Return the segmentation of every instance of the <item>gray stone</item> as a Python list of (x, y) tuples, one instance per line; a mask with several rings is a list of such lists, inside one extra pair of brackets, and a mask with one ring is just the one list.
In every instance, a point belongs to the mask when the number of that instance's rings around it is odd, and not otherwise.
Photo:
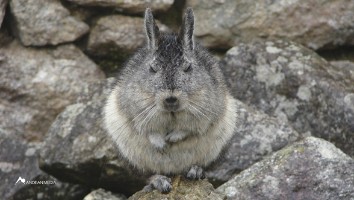
[(25, 46), (34, 45), (32, 46), (55, 45), (62, 43), (71, 42), (82, 36), (84, 34), (88, 32), (89, 28), (86, 24), (71, 16), (69, 11), (61, 5), (60, 0), (10, 0), (10, 8), (13, 18), (15, 33), (20, 39)]
[(277, 40), (279, 41), (258, 42), (247, 44), (241, 44), (229, 50), (224, 58), (221, 62), (228, 83), (234, 96), (247, 104), (257, 108), (272, 116), (275, 116), (282, 121), (290, 123), (298, 132), (310, 134), (330, 141), (349, 155), (354, 156), (354, 88), (353, 69), (344, 67), (339, 70), (312, 51), (294, 43)]
[(119, 194), (113, 194), (110, 192), (100, 188), (100, 189), (95, 190), (90, 193), (86, 196), (85, 196), (83, 200), (124, 200), (128, 199), (123, 195)]
[[(68, 183), (64, 183), (43, 173), (38, 166), (38, 154), (41, 148), (41, 143), (29, 143), (20, 138), (1, 129), (0, 130), (0, 178), (1, 182), (0, 187), (0, 196), (4, 199), (22, 200), (23, 199), (38, 199), (49, 200), (64, 199), (73, 200), (82, 197), (88, 192), (84, 187)], [(45, 181), (49, 184), (33, 184), (33, 181)], [(24, 184), (19, 180), (20, 176), (24, 180)]]
[(194, 181), (187, 180), (181, 177), (182, 176), (178, 176), (173, 178), (172, 183), (172, 191), (167, 194), (163, 194), (155, 190), (150, 192), (140, 191), (135, 194), (128, 199), (131, 200), (149, 200), (154, 199), (175, 200), (175, 199), (182, 200), (221, 200), (225, 199), (225, 195), (220, 193), (216, 192), (212, 185), (206, 179), (202, 180)]
[(39, 143), (32, 143), (30, 144), (25, 142), (15, 135), (11, 134), (0, 128), (0, 178), (1, 182), (0, 187), (0, 196), (6, 199), (10, 197), (19, 189), (23, 187), (22, 183), (16, 183), (19, 177), (25, 178), (26, 180), (31, 179), (40, 174), (40, 171), (37, 165), (36, 158), (40, 145)]
[(227, 195), (227, 199), (236, 199), (240, 200), (249, 199), (255, 200), (260, 199), (337, 199), (349, 200), (354, 199), (354, 160), (335, 147), (334, 145), (324, 140), (312, 137), (308, 137), (303, 140), (285, 148), (277, 152), (252, 166), (234, 177), (231, 180), (217, 188), (217, 191)]
[[(92, 55), (96, 57), (99, 56), (104, 56), (114, 58), (119, 57), (126, 56), (134, 51), (145, 42), (146, 35), (144, 29), (144, 19), (137, 17), (131, 17), (120, 15), (112, 15), (99, 18), (92, 28), (89, 37), (87, 47), (87, 51)], [(161, 31), (166, 31), (169, 29), (165, 26), (158, 22), (158, 25)]]
[(214, 163), (206, 172), (208, 179), (217, 184), (227, 181), (235, 174), (247, 168), (264, 157), (282, 148), (287, 145), (292, 143), (301, 136), (288, 125), (275, 118), (270, 117), (262, 112), (253, 110), (240, 101), (236, 101), (239, 109), (239, 118), (240, 120), (237, 126), (235, 134), (230, 142), (229, 146), (225, 150), (221, 158)]
[(247, 42), (257, 38), (282, 38), (295, 41), (313, 49), (317, 49), (354, 44), (354, 31), (353, 27), (354, 19), (354, 1), (340, 0), (326, 1), (328, 0), (307, 0), (285, 1), (281, 0), (265, 1), (229, 0), (213, 0), (209, 1), (197, 0), (187, 0), (187, 5), (194, 8), (197, 24), (196, 22), (195, 35), (202, 40), (204, 44), (210, 47), (226, 49), (241, 42)]
[(0, 0), (0, 27), (1, 29), (3, 19), (5, 14), (5, 10), (7, 3), (8, 0)]
[[(82, 199), (89, 191), (89, 189), (85, 187), (80, 185), (62, 182), (59, 180), (41, 172), (42, 173), (30, 180), (26, 179), (26, 185), (20, 184), (24, 186), (15, 192), (16, 193), (8, 199), (15, 200), (33, 199), (48, 200), (63, 200), (61, 199), (70, 200), (75, 200)], [(27, 184), (27, 180), (29, 183)]]
[[(112, 191), (129, 195), (141, 189), (145, 184), (146, 177), (139, 175), (135, 169), (127, 164), (125, 160), (121, 158), (111, 140), (107, 136), (103, 127), (103, 120), (101, 116), (101, 111), (104, 104), (106, 96), (115, 82), (111, 78), (106, 82), (93, 86), (90, 90), (94, 92), (86, 93), (83, 98), (79, 99), (79, 103), (67, 107), (57, 118), (49, 130), (40, 154), (40, 168), (50, 174), (65, 181), (83, 184), (95, 188), (100, 187)], [(92, 100), (87, 102), (88, 98)]]
[(354, 62), (353, 62), (346, 60), (341, 60), (337, 61), (331, 61), (330, 64), (334, 67), (330, 67), (329, 70), (331, 70), (331, 74), (335, 77), (336, 80), (342, 81), (347, 85), (354, 84)]
[(88, 89), (89, 85), (104, 78), (103, 72), (77, 48), (72, 45), (65, 45), (54, 48), (35, 49), (21, 46), (18, 42), (14, 41), (0, 48), (0, 113), (0, 127), (7, 132), (18, 135), (29, 140), (41, 140), (43, 136), (47, 131), (54, 118), (68, 105), (74, 103), (83, 91)]
[(113, 7), (124, 12), (131, 13), (140, 13), (144, 12), (145, 8), (148, 7), (155, 11), (167, 11), (169, 7), (173, 4), (174, 0), (148, 0), (150, 1), (142, 0), (127, 1), (119, 0), (66, 0), (66, 1), (85, 6), (96, 6), (109, 7)]

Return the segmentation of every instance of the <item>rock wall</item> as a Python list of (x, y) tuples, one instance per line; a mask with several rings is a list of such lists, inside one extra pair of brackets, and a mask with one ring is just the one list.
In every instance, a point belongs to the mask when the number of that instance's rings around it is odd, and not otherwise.
[[(252, 2), (244, 0), (150, 0), (119, 1), (113, 0), (0, 0), (0, 180), (0, 199), (112, 199), (283, 199), (354, 199), (354, 16), (354, 2), (345, 0), (299, 0), (289, 1), (281, 0)], [(162, 194), (155, 191), (148, 193), (141, 191), (148, 176), (140, 174), (120, 156), (102, 127), (101, 110), (107, 95), (116, 79), (107, 77), (117, 75), (125, 60), (144, 43), (143, 13), (146, 7), (152, 8), (161, 31), (178, 31), (184, 9), (189, 6), (193, 7), (195, 14), (195, 37), (218, 56), (228, 85), (235, 98), (241, 119), (234, 136), (220, 158), (206, 169), (207, 180), (191, 182), (180, 176), (173, 177), (173, 189), (170, 194)], [(47, 180), (54, 184), (30, 184)], [(30, 181), (24, 183), (18, 180)]]

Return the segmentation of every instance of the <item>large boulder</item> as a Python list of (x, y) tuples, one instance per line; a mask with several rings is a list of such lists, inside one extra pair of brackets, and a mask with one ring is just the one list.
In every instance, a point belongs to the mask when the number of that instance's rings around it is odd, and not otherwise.
[(65, 45), (53, 48), (35, 49), (21, 46), (18, 42), (14, 41), (0, 48), (0, 114), (0, 127), (11, 134), (16, 134), (29, 140), (41, 140), (43, 136), (58, 113), (59, 113), (68, 105), (72, 104), (90, 84), (104, 78), (105, 76), (98, 66), (90, 60), (76, 47), (72, 45)]
[(227, 83), (230, 85), (233, 95), (242, 101), (265, 112), (270, 115), (276, 117), (285, 122), (289, 122), (298, 132), (311, 134), (315, 136), (320, 137), (332, 142), (338, 147), (348, 154), (354, 157), (354, 79), (352, 75), (354, 70), (350, 67), (334, 67), (314, 52), (295, 43), (278, 40), (277, 41), (259, 42), (244, 44), (244, 43), (230, 49), (223, 60), (221, 61), (226, 78)]
[(219, 159), (207, 169), (206, 173), (211, 182), (217, 185), (230, 179), (235, 174), (247, 168), (264, 157), (282, 148), (287, 145), (292, 143), (302, 136), (287, 124), (282, 122), (263, 113), (252, 109), (240, 101), (236, 100), (239, 118), (235, 134)]
[[(0, 128), (0, 179), (2, 182), (0, 185), (0, 195), (2, 199), (16, 200), (29, 199), (57, 200), (62, 199), (74, 200), (84, 196), (89, 191), (85, 187), (68, 183), (64, 183), (42, 172), (38, 166), (38, 154), (41, 148), (41, 143), (31, 143), (27, 142), (13, 134), (6, 132)], [(45, 184), (39, 184), (42, 180)]]
[[(93, 56), (109, 56), (112, 58), (129, 54), (136, 50), (140, 46), (144, 43), (146, 37), (144, 27), (144, 19), (139, 17), (130, 17), (122, 15), (108, 15), (110, 16), (105, 16), (98, 19), (93, 26), (89, 36), (87, 47), (87, 51)], [(160, 30), (163, 31), (167, 31), (168, 29), (166, 26), (161, 24), (162, 23), (157, 22)]]
[(227, 195), (227, 199), (236, 199), (240, 200), (249, 199), (255, 200), (274, 199), (354, 199), (354, 160), (335, 147), (334, 145), (322, 139), (309, 137), (303, 140), (285, 148), (277, 152), (252, 166), (234, 177), (229, 181), (218, 188), (217, 191)]
[(155, 11), (167, 11), (169, 7), (173, 4), (174, 0), (148, 0), (150, 1), (142, 0), (127, 1), (109, 0), (66, 0), (66, 1), (85, 6), (94, 6), (109, 7), (113, 7), (128, 13), (143, 13), (147, 6), (148, 7)]
[(25, 46), (33, 45), (33, 46), (56, 45), (62, 43), (72, 42), (84, 34), (88, 32), (89, 28), (85, 23), (71, 16), (69, 11), (61, 5), (60, 0), (10, 0), (10, 8), (12, 15), (14, 27), (14, 32)]
[(194, 8), (197, 21), (195, 31), (196, 36), (202, 40), (204, 44), (210, 47), (226, 49), (239, 43), (249, 41), (258, 38), (285, 38), (295, 41), (313, 49), (317, 49), (343, 45), (354, 45), (354, 31), (353, 27), (354, 19), (354, 1), (342, 0), (335, 0), (331, 1), (323, 0), (308, 0), (286, 1), (282, 0), (264, 1), (230, 0), (213, 0), (209, 1), (197, 0), (187, 0), (187, 5)]

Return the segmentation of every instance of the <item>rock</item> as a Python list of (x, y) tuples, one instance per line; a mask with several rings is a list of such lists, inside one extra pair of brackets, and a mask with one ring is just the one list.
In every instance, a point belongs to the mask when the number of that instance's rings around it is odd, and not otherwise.
[(83, 186), (69, 183), (61, 182), (57, 179), (43, 173), (29, 181), (32, 184), (27, 184), (17, 191), (10, 199), (17, 200), (30, 199), (53, 200), (59, 200), (63, 199), (68, 200), (74, 200), (81, 199), (90, 191)]
[(214, 163), (206, 172), (208, 178), (217, 185), (228, 180), (236, 173), (238, 173), (260, 160), (267, 155), (278, 150), (300, 138), (300, 135), (288, 125), (275, 118), (270, 117), (262, 112), (254, 110), (237, 100), (237, 107), (241, 110), (238, 112), (240, 121), (237, 126), (237, 130), (231, 141), (229, 146), (225, 150), (221, 158)]
[[(8, 30), (3, 26), (3, 28), (0, 29), (0, 50), (1, 48), (1, 47), (5, 46), (13, 40), (12, 36), (10, 35)], [(1, 53), (0, 56), (0, 63), (4, 58), (4, 57)]]
[(5, 9), (7, 4), (7, 0), (0, 0), (0, 27), (1, 29), (3, 19), (5, 14)]
[[(49, 130), (40, 154), (40, 168), (50, 174), (61, 180), (86, 185), (93, 188), (103, 188), (115, 192), (130, 195), (139, 190), (145, 185), (146, 177), (140, 175), (119, 156), (115, 147), (103, 128), (103, 120), (101, 116), (101, 110), (105, 102), (105, 98), (114, 83), (113, 79), (108, 79), (107, 83), (97, 84), (89, 90), (95, 91), (79, 100), (79, 103), (69, 106), (59, 115)], [(84, 101), (90, 99), (89, 103)]]
[(142, 200), (161, 199), (172, 200), (176, 199), (183, 200), (197, 200), (201, 199), (206, 200), (221, 200), (225, 199), (225, 195), (217, 193), (213, 187), (206, 179), (197, 181), (192, 181), (186, 180), (180, 176), (178, 176), (173, 178), (172, 183), (172, 187), (173, 187), (171, 192), (167, 194), (163, 194), (155, 190), (151, 191), (153, 192), (148, 192), (140, 191), (135, 194), (128, 199), (131, 200)]
[[(352, 62), (347, 60), (344, 60), (340, 61), (331, 61), (330, 64), (334, 67), (329, 68), (331, 71), (333, 76), (335, 76), (335, 80), (343, 81), (347, 85), (353, 84), (354, 76), (354, 62)], [(338, 73), (339, 72), (341, 73)]]
[[(131, 17), (120, 15), (112, 15), (99, 18), (93, 27), (90, 33), (88, 41), (87, 50), (91, 55), (96, 56), (106, 56), (113, 58), (121, 56), (125, 56), (131, 53), (144, 43), (146, 37), (144, 27), (144, 19), (139, 17)], [(158, 22), (159, 29), (163, 31), (167, 31), (169, 29), (165, 26)]]
[(27, 143), (25, 142), (15, 135), (11, 134), (0, 128), (0, 178), (1, 182), (0, 187), (0, 196), (6, 199), (12, 196), (16, 191), (22, 187), (21, 183), (17, 185), (16, 182), (20, 176), (21, 177), (27, 179), (31, 179), (40, 174), (40, 170), (38, 169), (36, 156), (40, 148), (40, 144), (36, 143)]
[(216, 48), (222, 48), (226, 49), (241, 42), (247, 42), (257, 38), (281, 38), (295, 41), (313, 49), (317, 49), (333, 47), (344, 45), (354, 45), (354, 31), (353, 27), (354, 19), (354, 1), (340, 0), (326, 1), (328, 0), (308, 0), (286, 1), (281, 0), (265, 1), (256, 1), (258, 2), (239, 0), (215, 0), (211, 1), (193, 0), (187, 0), (187, 6), (193, 6), (197, 21), (195, 31), (196, 36), (201, 39), (206, 46)]
[(331, 65), (312, 51), (294, 43), (278, 40), (279, 41), (259, 42), (247, 44), (241, 44), (229, 50), (224, 58), (221, 62), (227, 82), (231, 88), (233, 95), (245, 103), (263, 111), (271, 116), (275, 116), (284, 122), (288, 122), (300, 133), (307, 133), (330, 141), (349, 155), (354, 156), (354, 80), (352, 77), (353, 69), (343, 67), (341, 70)]
[(335, 147), (334, 145), (324, 140), (312, 137), (309, 137), (301, 141), (285, 148), (277, 152), (252, 166), (218, 188), (217, 191), (227, 195), (227, 199), (237, 199), (241, 200), (246, 199), (312, 199), (354, 199), (354, 160)]
[(34, 46), (55, 45), (63, 43), (75, 41), (78, 38), (88, 32), (89, 28), (86, 24), (72, 17), (67, 9), (62, 6), (59, 0), (10, 0), (10, 8), (13, 18), (15, 26), (14, 25), (15, 30), (14, 31), (24, 45), (27, 46), (33, 45)]
[[(6, 132), (2, 129), (0, 129), (0, 179), (2, 182), (0, 185), (0, 196), (4, 199), (11, 199), (15, 200), (30, 199), (74, 199), (81, 198), (87, 193), (87, 189), (80, 186), (68, 183), (63, 183), (43, 173), (38, 166), (38, 153), (41, 148), (41, 143), (29, 143), (20, 138), (15, 135)], [(47, 181), (48, 184), (33, 184), (33, 181)], [(19, 181), (20, 177), (24, 180), (24, 183)], [(27, 183), (29, 180), (31, 184)]]
[(41, 49), (27, 48), (22, 47), (18, 42), (14, 41), (9, 44), (0, 48), (0, 113), (0, 127), (9, 133), (18, 135), (29, 140), (41, 140), (43, 136), (58, 113), (59, 113), (68, 105), (74, 103), (81, 93), (88, 88), (90, 84), (104, 78), (103, 72), (77, 48), (72, 45), (65, 45), (53, 48), (45, 48)]
[(123, 195), (113, 194), (111, 192), (103, 190), (104, 189), (98, 189), (93, 191), (86, 196), (85, 196), (83, 200), (124, 200), (128, 199)]
[(66, 0), (66, 1), (85, 6), (95, 6), (110, 7), (114, 7), (127, 13), (140, 13), (144, 12), (146, 7), (150, 7), (152, 10), (157, 11), (167, 11), (169, 7), (173, 4), (174, 0), (148, 0), (150, 1), (142, 0), (127, 1), (107, 0)]

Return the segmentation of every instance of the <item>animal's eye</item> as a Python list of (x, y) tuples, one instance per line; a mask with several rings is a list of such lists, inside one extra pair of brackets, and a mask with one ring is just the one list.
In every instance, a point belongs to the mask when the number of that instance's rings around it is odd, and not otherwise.
[(186, 68), (185, 67), (184, 72), (190, 72), (192, 69), (192, 64), (188, 64)]
[(156, 71), (152, 65), (150, 65), (149, 70), (151, 73), (156, 73), (157, 71), (157, 69)]

